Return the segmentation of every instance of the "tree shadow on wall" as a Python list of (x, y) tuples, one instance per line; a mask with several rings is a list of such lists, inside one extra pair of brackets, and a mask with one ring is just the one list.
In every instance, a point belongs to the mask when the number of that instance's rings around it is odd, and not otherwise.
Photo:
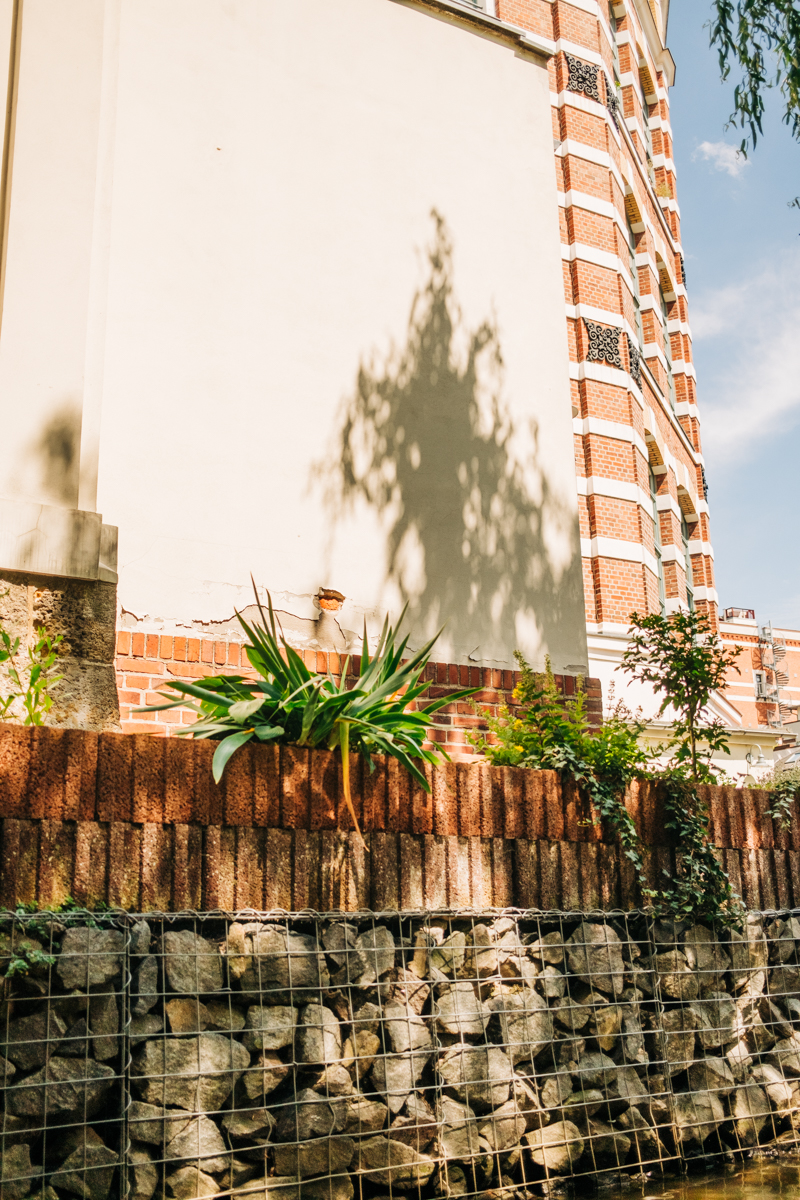
[[(452, 243), (445, 220), (433, 210), (435, 232), (428, 253), (428, 279), (412, 302), (405, 347), (391, 352), (383, 365), (361, 363), (355, 393), (346, 401), (332, 466), (315, 472), (326, 477), (328, 501), (338, 518), (362, 498), (382, 516), (387, 526), (386, 583), (406, 599), (414, 626), (430, 634), (447, 621), (445, 636), (459, 654), (468, 653), (477, 660), (508, 660), (515, 645), (531, 651), (565, 641), (562, 623), (583, 615), (580, 573), (573, 569), (579, 550), (574, 515), (553, 494), (538, 460), (536, 422), (520, 437), (503, 400), (504, 366), (497, 325), (489, 319), (472, 333), (465, 329), (453, 289)], [(545, 542), (544, 528), (569, 545), (555, 568)]]

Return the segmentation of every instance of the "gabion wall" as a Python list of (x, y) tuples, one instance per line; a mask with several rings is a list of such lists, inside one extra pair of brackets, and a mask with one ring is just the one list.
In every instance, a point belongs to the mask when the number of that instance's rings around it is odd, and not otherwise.
[(534, 1197), (572, 1178), (615, 1172), (640, 1177), (679, 1167), (686, 1159), (736, 1155), (777, 1139), (793, 1142), (800, 1123), (800, 913), (751, 915), (742, 933), (652, 922), (640, 914), (241, 914), (6, 916), (0, 932), (2, 1116), (0, 1200), (131, 1197), (135, 1200), (270, 1196), (271, 1200), (345, 1200), (393, 1195)]

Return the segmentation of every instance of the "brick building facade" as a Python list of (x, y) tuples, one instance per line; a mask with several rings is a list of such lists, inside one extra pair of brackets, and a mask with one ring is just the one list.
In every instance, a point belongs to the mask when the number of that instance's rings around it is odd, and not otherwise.
[[(549, 73), (561, 243), (586, 615), (594, 702), (600, 678), (606, 691), (624, 648), (629, 612), (671, 611), (690, 602), (716, 620), (716, 598), (681, 241), (668, 95), (675, 68), (666, 45), (667, 3), (656, 0), (493, 0), (484, 0), (474, 20), (513, 26), (533, 34), (550, 52)], [(118, 666), (123, 729), (147, 727), (129, 710), (148, 699), (168, 674), (199, 673), (214, 663), (237, 667), (240, 651), (235, 642), (175, 639), (174, 645), (192, 647), (197, 667), (183, 668), (183, 649), (174, 656), (172, 639), (120, 631)], [(438, 665), (439, 676), (473, 680), (479, 670)], [(454, 16), (470, 5), (454, 0), (435, 0), (432, 6)], [(458, 727), (472, 719), (467, 712), (444, 717)], [(454, 726), (446, 736), (453, 747), (462, 742), (464, 734)], [(507, 670), (503, 699), (515, 679)]]

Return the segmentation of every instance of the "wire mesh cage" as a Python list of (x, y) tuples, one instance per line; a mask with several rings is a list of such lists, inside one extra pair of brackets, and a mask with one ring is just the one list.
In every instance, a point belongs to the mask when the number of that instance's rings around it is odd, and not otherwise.
[(87, 1200), (108, 1195), (118, 1173), (124, 1128), (123, 1029), (125, 1025), (126, 965), (130, 930), (127, 922), (84, 914), (30, 915), (2, 922), (0, 929), (0, 1067), (2, 1074), (2, 1121), (0, 1136), (0, 1194), (3, 1200), (21, 1200), (30, 1195), (55, 1200), (58, 1195), (80, 1196)]
[(740, 931), (653, 921), (640, 913), (522, 913), (509, 911), (357, 914), (271, 913), (12, 917), (4, 922), (1, 946), (4, 994), (0, 1053), (3, 1057), (2, 1199), (30, 1196), (183, 1200), (227, 1196), (298, 1200), (383, 1200), (386, 1196), (530, 1198), (618, 1175), (641, 1180), (696, 1160), (730, 1159), (764, 1143), (794, 1142), (800, 1122), (800, 918), (795, 913), (751, 915)]

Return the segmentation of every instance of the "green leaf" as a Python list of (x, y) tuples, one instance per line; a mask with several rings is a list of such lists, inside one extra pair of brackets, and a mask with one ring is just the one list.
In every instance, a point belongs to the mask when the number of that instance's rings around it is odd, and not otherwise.
[(215, 752), (212, 762), (212, 770), (214, 781), (219, 783), (228, 761), (236, 750), (251, 740), (254, 735), (253, 730), (247, 730), (230, 735), (221, 741)]
[(228, 711), (231, 719), (243, 725), (251, 717), (263, 707), (264, 701), (262, 697), (258, 697), (257, 699), (248, 701), (239, 701), (231, 705)]

